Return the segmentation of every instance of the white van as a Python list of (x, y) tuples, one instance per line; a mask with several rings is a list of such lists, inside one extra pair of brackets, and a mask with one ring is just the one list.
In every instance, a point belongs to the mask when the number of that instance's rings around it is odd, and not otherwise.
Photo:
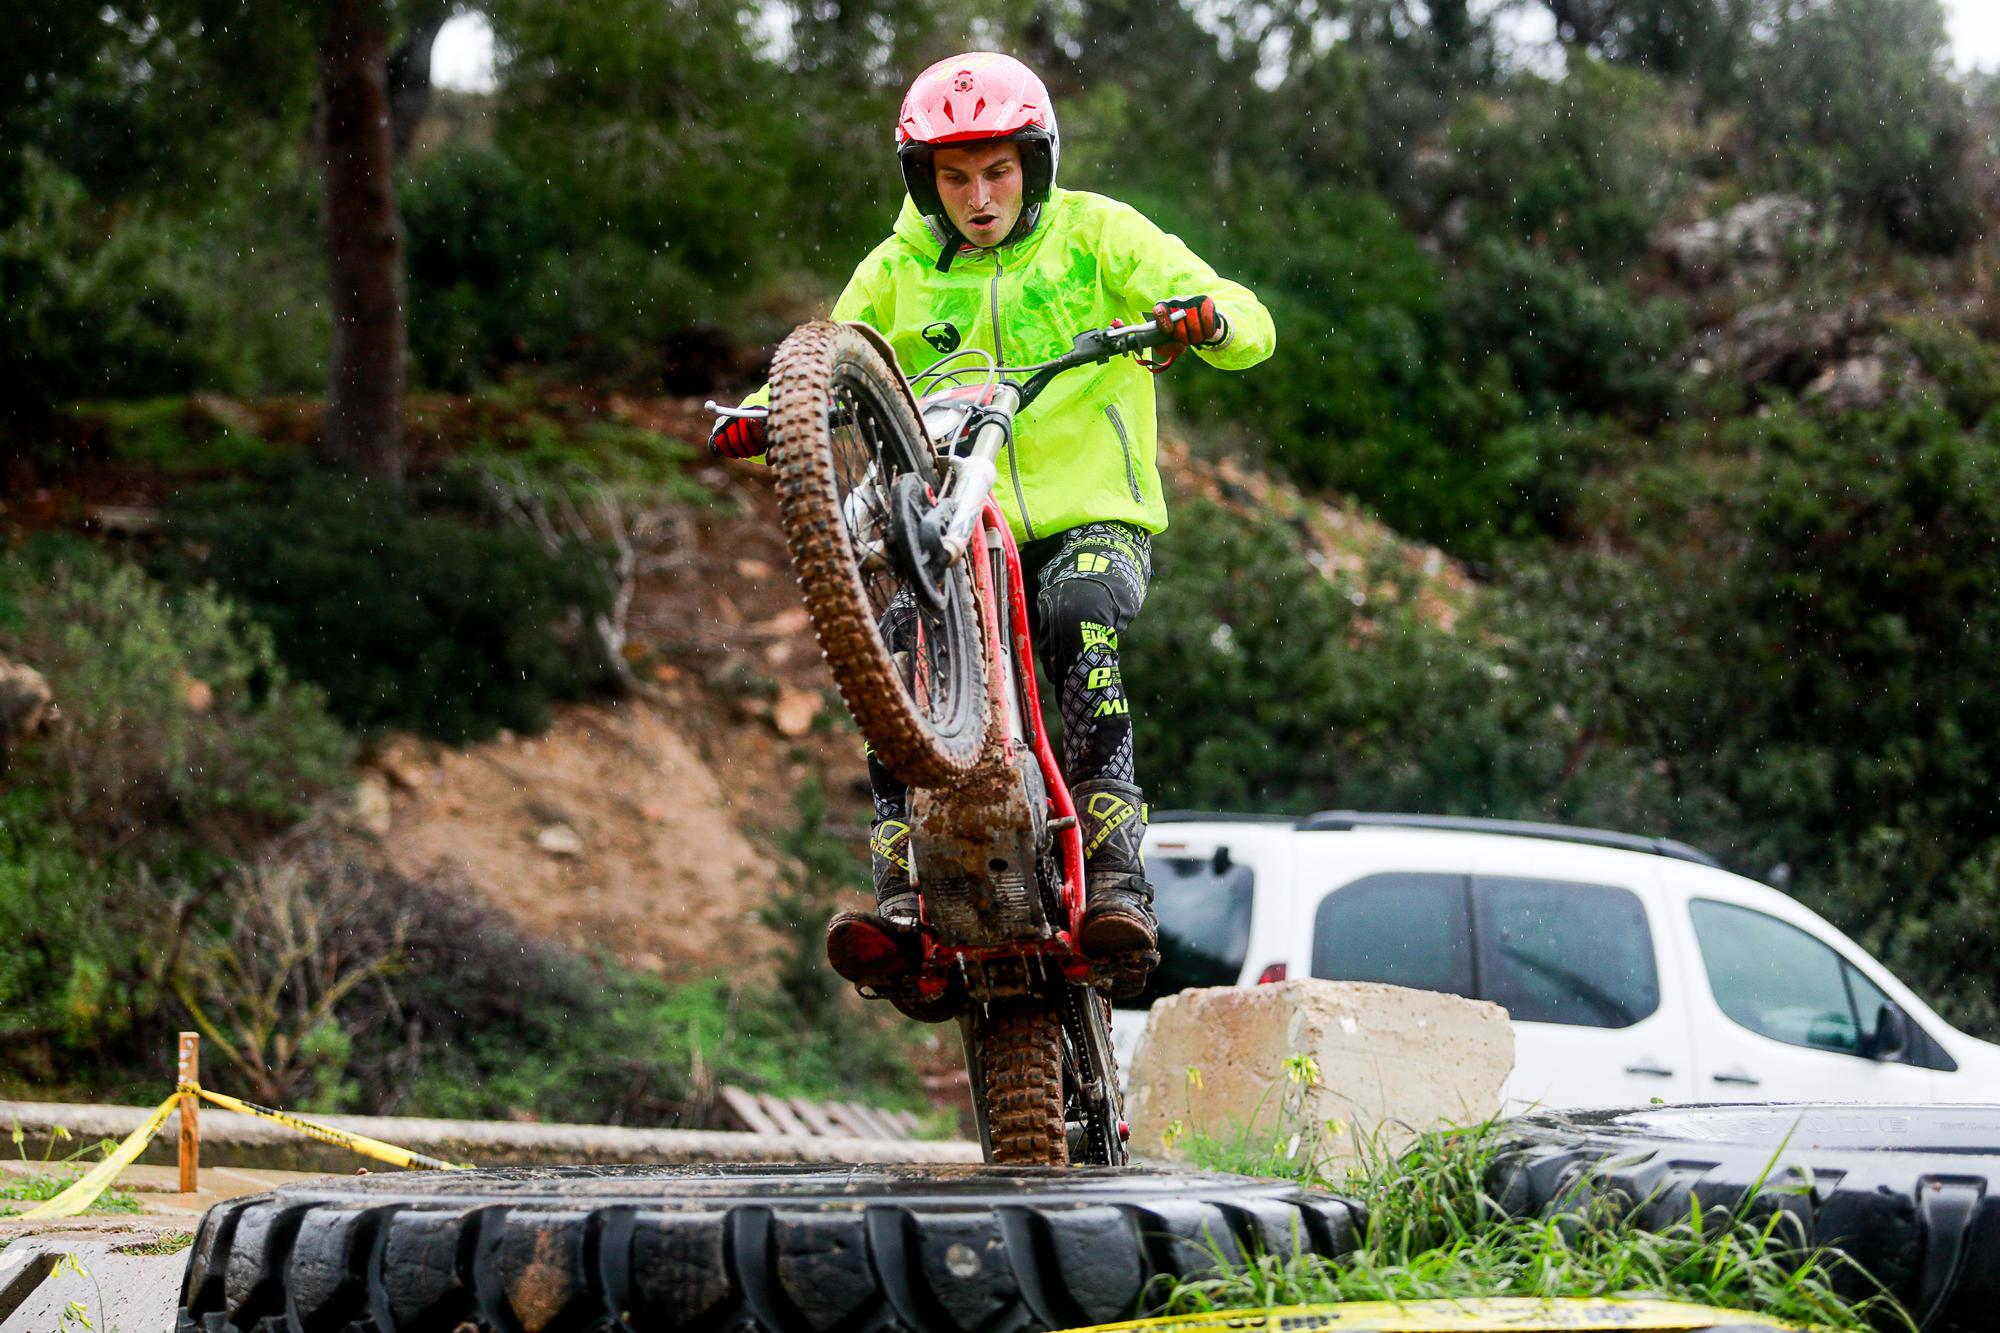
[(1250, 985), (1298, 976), (1380, 982), (1488, 999), (1508, 1009), (1516, 1034), (1516, 1065), (1507, 1090), (1510, 1109), (1766, 1100), (2000, 1101), (2000, 1047), (1954, 1030), (1874, 959), (1819, 916), (1782, 893), (1721, 869), (1708, 855), (1681, 843), (1587, 829), (1483, 819), (1334, 812), (1298, 819), (1169, 812), (1154, 815), (1144, 848), (1162, 930), (1162, 964), (1146, 994), (1113, 1015), (1120, 1060), (1129, 1062), (1151, 1001), (1188, 986)]

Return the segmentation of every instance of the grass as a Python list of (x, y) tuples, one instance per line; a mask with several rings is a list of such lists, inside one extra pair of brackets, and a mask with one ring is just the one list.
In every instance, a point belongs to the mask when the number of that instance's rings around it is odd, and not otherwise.
[(1837, 1251), (1799, 1247), (1782, 1210), (1758, 1218), (1691, 1202), (1687, 1217), (1664, 1229), (1643, 1230), (1624, 1219), (1631, 1210), (1580, 1186), (1553, 1216), (1510, 1217), (1484, 1189), (1502, 1140), (1495, 1121), (1461, 1131), (1427, 1133), (1399, 1157), (1364, 1144), (1358, 1166), (1337, 1166), (1325, 1150), (1346, 1128), (1332, 1122), (1304, 1132), (1295, 1109), (1304, 1101), (1287, 1093), (1277, 1133), (1267, 1139), (1186, 1132), (1190, 1158), (1206, 1167), (1285, 1177), (1334, 1190), (1365, 1205), (1368, 1220), (1359, 1247), (1343, 1257), (1260, 1255), (1238, 1264), (1218, 1247), (1213, 1273), (1164, 1283), (1153, 1301), (1171, 1314), (1337, 1302), (1518, 1297), (1646, 1297), (1752, 1311), (1776, 1318), (1834, 1330), (1916, 1329), (1908, 1314), (1885, 1292), (1852, 1301), (1835, 1288), (1878, 1287)]
[[(0, 1185), (0, 1216), (11, 1216), (54, 1197), (74, 1183), (77, 1176), (51, 1172), (31, 1174), (14, 1178)], [(114, 1186), (107, 1189), (86, 1209), (86, 1213), (136, 1214), (142, 1211), (136, 1196)]]
[(653, 501), (669, 499), (697, 505), (713, 504), (716, 497), (690, 474), (690, 465), (704, 457), (701, 447), (608, 415), (600, 417), (590, 405), (536, 392), (526, 383), (483, 392), (468, 400), (468, 421), (458, 428), (467, 435), (458, 465), (488, 469), (516, 484), (544, 493), (556, 492), (583, 499), (603, 490), (618, 498)]
[(250, 471), (296, 453), (200, 411), (193, 396), (171, 396), (162, 398), (77, 404), (71, 411), (80, 418), (95, 421), (102, 427), (110, 455), (116, 461), (150, 467), (169, 475), (193, 472), (236, 473)]
[(155, 1256), (165, 1256), (179, 1253), (191, 1247), (195, 1237), (191, 1231), (170, 1231), (150, 1241), (139, 1242), (117, 1247), (116, 1253), (128, 1255)]
[[(46, 1155), (38, 1160), (28, 1158), (25, 1150), (26, 1133), (17, 1122), (11, 1129), (11, 1141), (20, 1160), (46, 1169), (15, 1176), (0, 1183), (0, 1217), (15, 1215), (56, 1196), (71, 1185), (88, 1167), (78, 1159), (93, 1149), (107, 1156), (115, 1145), (109, 1138), (77, 1149), (60, 1158), (52, 1156), (57, 1144), (72, 1140), (71, 1132), (59, 1125), (52, 1127)], [(135, 1214), (143, 1211), (135, 1195), (114, 1185), (104, 1190), (84, 1212)], [(9, 1206), (16, 1203), (27, 1207)]]

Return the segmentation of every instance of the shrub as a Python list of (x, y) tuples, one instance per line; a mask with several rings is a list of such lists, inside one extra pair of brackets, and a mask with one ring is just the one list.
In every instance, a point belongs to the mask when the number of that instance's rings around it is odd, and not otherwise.
[[(695, 247), (721, 234), (733, 245), (752, 232), (738, 218), (691, 223), (689, 213), (714, 193), (704, 186), (656, 201), (643, 217), (627, 191), (607, 191), (598, 160), (578, 161), (576, 135), (565, 130), (558, 151), (532, 157), (541, 167), (532, 172), (499, 146), (454, 147), (417, 160), (404, 169), (398, 200), (407, 231), (411, 350), (420, 380), (459, 390), (494, 379), (508, 366), (528, 362), (574, 374), (657, 387), (663, 348), (692, 325), (713, 324), (726, 307), (719, 295), (733, 287), (739, 291), (760, 266), (740, 263), (731, 279)], [(650, 156), (629, 185), (650, 197), (659, 160)], [(578, 200), (594, 196), (602, 207), (581, 207)]]
[(1937, 0), (1827, 0), (1786, 10), (1770, 35), (1748, 57), (1747, 118), (1780, 173), (1816, 194), (1838, 196), (1856, 220), (1919, 252), (1952, 253), (1980, 236), (1983, 232), (1969, 161), (1975, 134), (1966, 101), (1950, 72), (1944, 13)]
[(1452, 128), (1449, 186), (1469, 203), (1471, 238), (1541, 244), (1606, 278), (1626, 272), (1645, 253), (1649, 237), (1686, 168), (1670, 133), (1683, 116), (1669, 87), (1647, 72), (1611, 67), (1573, 52), (1566, 76), (1554, 81), (1525, 75), (1508, 86), (1506, 98), (1475, 102)]
[(77, 181), (31, 150), (24, 153), (24, 206), (19, 217), (0, 230), (0, 416), (32, 420), (67, 397), (160, 392), (187, 382), (201, 366), (200, 340), (190, 337), (195, 296), (178, 260), (179, 250), (171, 230), (141, 218), (110, 227)]
[(1513, 810), (1553, 779), (1551, 757), (1536, 739), (1548, 730), (1535, 694), (1509, 682), (1495, 653), (1481, 646), (1477, 630), (1449, 632), (1421, 618), (1413, 588), (1390, 568), (1328, 579), (1303, 558), (1281, 520), (1249, 520), (1205, 502), (1180, 506), (1173, 526), (1156, 547), (1156, 579), (1143, 614), (1123, 637), (1128, 687), (1133, 695), (1141, 773), (1156, 804), (1229, 809), (1299, 811), (1341, 804), (1483, 813)]
[(265, 626), (290, 669), (324, 689), (332, 713), (355, 729), (406, 728), (455, 742), (487, 737), (503, 727), (533, 732), (547, 725), (552, 700), (578, 697), (603, 683), (588, 620), (608, 608), (610, 595), (598, 553), (576, 542), (553, 554), (519, 528), (476, 522), (465, 510), (468, 499), (435, 486), (420, 493), (328, 474), (302, 472), (268, 486), (232, 484), (186, 494), (174, 506), (176, 530), (184, 540), (161, 564), (184, 580), (208, 579)]
[(0, 789), (0, 936), (8, 945), (0, 954), (0, 1081), (20, 1083), (45, 1098), (58, 1088), (88, 1088), (115, 1066), (136, 1024), (156, 1008), (162, 994), (150, 981), (146, 965), (161, 917), (145, 883), (123, 871), (106, 868), (87, 855), (47, 790), (16, 785)]
[(1528, 246), (1493, 242), (1478, 247), (1470, 269), (1452, 291), (1454, 323), (1472, 364), (1498, 357), (1532, 416), (1567, 410), (1655, 423), (1667, 414), (1677, 387), (1676, 352), (1685, 335), (1679, 309), (1666, 299), (1636, 300), (1620, 285), (1599, 282), (1582, 267)]
[(80, 544), (66, 542), (0, 561), (0, 652), (27, 662), (45, 674), (63, 712), (64, 722), (26, 758), (19, 776), (50, 791), (59, 815), (102, 831), (141, 831), (150, 820), (196, 826), (223, 816), (275, 824), (294, 818), (314, 796), (340, 780), (347, 745), (316, 691), (291, 680), (264, 629), (210, 591), (191, 587), (169, 592), (138, 569)]

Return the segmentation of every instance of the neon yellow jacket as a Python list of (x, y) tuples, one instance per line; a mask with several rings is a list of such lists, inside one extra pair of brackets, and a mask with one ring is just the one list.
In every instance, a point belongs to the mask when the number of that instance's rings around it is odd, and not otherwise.
[[(1247, 288), (1222, 278), (1187, 246), (1127, 205), (1093, 193), (1056, 189), (1032, 232), (1011, 246), (961, 253), (947, 274), (935, 270), (940, 240), (906, 197), (893, 232), (859, 264), (833, 309), (834, 320), (866, 322), (890, 340), (905, 373), (919, 373), (941, 355), (922, 335), (939, 320), (954, 326), (963, 346), (986, 349), (1011, 365), (1029, 365), (1066, 353), (1075, 334), (1122, 319), (1129, 324), (1148, 318), (1156, 301), (1183, 296), (1210, 295), (1228, 322), (1228, 338), (1195, 354), (1213, 366), (1237, 371), (1269, 357), (1276, 339), (1270, 314)], [(1002, 456), (995, 496), (1019, 541), (1034, 540), (1090, 521), (1121, 520), (1156, 533), (1169, 522), (1158, 469), (1154, 377), (1128, 357), (1106, 365), (1078, 367), (1057, 377), (1017, 420), (1015, 446)]]

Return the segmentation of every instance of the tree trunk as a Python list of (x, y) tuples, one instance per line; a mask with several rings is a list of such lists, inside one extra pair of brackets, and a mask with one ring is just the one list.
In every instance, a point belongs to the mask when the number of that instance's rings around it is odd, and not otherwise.
[(396, 156), (401, 159), (408, 151), (431, 98), (431, 54), (438, 33), (452, 15), (449, 2), (430, 6), (409, 19), (409, 31), (404, 40), (389, 56), (386, 74), (393, 146)]
[(402, 234), (395, 204), (386, 77), (388, 26), (381, 0), (325, 0), (319, 54), (322, 147), (325, 176), (325, 214), (331, 273), (332, 344), (330, 349), (328, 402), (320, 444), (321, 458), (332, 465), (392, 479), (401, 477), (404, 460), (403, 420), (406, 338)]

